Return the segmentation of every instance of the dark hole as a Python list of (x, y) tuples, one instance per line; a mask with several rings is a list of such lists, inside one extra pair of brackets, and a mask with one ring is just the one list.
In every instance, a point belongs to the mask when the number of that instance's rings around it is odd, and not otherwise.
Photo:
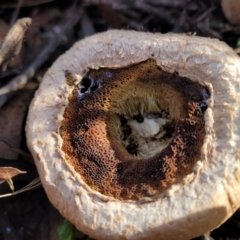
[(117, 173), (120, 174), (123, 172), (123, 164), (122, 163), (118, 163), (117, 166)]
[(173, 134), (175, 129), (175, 125), (174, 122), (168, 122), (170, 123), (165, 123), (167, 124), (163, 125), (163, 128), (167, 133), (172, 134)]
[(132, 132), (131, 128), (127, 125), (125, 125), (125, 127), (124, 125), (122, 129), (123, 135), (123, 141), (124, 141), (130, 136)]
[(163, 141), (161, 140), (166, 140), (172, 137), (172, 133), (166, 132), (168, 133), (166, 133), (158, 140)]
[(139, 115), (133, 117), (133, 119), (137, 121), (138, 123), (142, 123), (144, 120), (143, 116), (141, 114), (137, 114)]
[(166, 123), (163, 127), (163, 129), (167, 132), (160, 138), (160, 142), (162, 140), (165, 140), (172, 137), (175, 130), (175, 126), (174, 123)]
[(210, 98), (210, 93), (208, 89), (206, 88), (205, 88), (201, 91), (202, 93), (203, 99), (206, 100)]
[(158, 118), (162, 118), (162, 116), (163, 118), (162, 113), (150, 113), (146, 115), (146, 118), (154, 118), (154, 119)]
[(198, 90), (194, 84), (192, 84), (188, 86), (185, 89), (185, 93), (189, 96), (190, 96), (191, 99), (195, 101), (199, 101), (203, 100), (203, 98), (202, 93)]
[(130, 144), (126, 147), (126, 151), (127, 150), (129, 154), (136, 155), (137, 155), (137, 147), (138, 147), (136, 143), (132, 142), (130, 142)]
[(155, 169), (150, 169), (149, 174), (149, 176), (153, 179), (155, 179), (159, 177), (159, 170)]
[(121, 124), (124, 125), (127, 123), (127, 119), (123, 116), (121, 115), (119, 116)]
[(204, 111), (205, 112), (208, 107), (207, 103), (205, 102), (201, 102), (199, 105), (199, 106), (203, 115)]
[(94, 84), (91, 88), (90, 91), (93, 92), (98, 89), (98, 84)]
[(162, 113), (155, 113), (154, 116), (154, 118), (162, 118)]
[(82, 124), (84, 125), (81, 125), (81, 129), (86, 132), (90, 129), (89, 128), (86, 124)]
[(87, 92), (90, 87), (92, 83), (92, 79), (88, 78), (90, 77), (85, 76), (85, 78), (84, 76), (81, 82), (81, 88), (80, 92), (83, 93)]

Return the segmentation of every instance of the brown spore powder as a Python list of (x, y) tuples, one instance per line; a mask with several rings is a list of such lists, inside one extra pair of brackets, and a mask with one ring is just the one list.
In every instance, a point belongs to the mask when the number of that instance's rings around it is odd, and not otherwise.
[[(207, 87), (175, 73), (164, 72), (153, 59), (149, 60), (123, 68), (115, 69), (100, 68), (99, 70), (91, 70), (84, 76), (82, 80), (74, 89), (69, 99), (69, 103), (65, 110), (61, 128), (61, 134), (63, 141), (62, 149), (65, 153), (66, 159), (74, 168), (91, 188), (105, 195), (111, 196), (121, 200), (138, 200), (144, 197), (151, 197), (161, 193), (173, 184), (178, 182), (193, 171), (193, 166), (200, 158), (200, 153), (205, 134), (204, 121), (204, 113), (207, 108), (207, 100), (210, 96)], [(166, 144), (163, 149), (146, 152), (147, 158), (142, 158), (139, 151), (138, 137), (133, 137), (131, 128), (128, 123), (130, 120), (139, 124), (147, 120), (148, 116), (156, 116), (160, 117), (165, 116), (166, 120), (159, 129), (161, 136), (157, 137), (158, 133), (143, 140), (147, 143), (152, 141), (158, 144)], [(70, 77), (68, 72), (66, 78)]]

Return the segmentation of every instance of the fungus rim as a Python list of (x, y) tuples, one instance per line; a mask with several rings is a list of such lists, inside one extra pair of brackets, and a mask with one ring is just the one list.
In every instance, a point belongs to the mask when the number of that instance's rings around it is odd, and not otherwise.
[[(62, 214), (75, 224), (78, 229), (83, 231), (93, 237), (102, 236), (97, 239), (113, 239), (113, 235), (118, 239), (153, 239), (160, 234), (166, 239), (185, 239), (197, 236), (218, 226), (224, 221), (238, 208), (240, 200), (240, 190), (236, 187), (240, 180), (240, 167), (238, 161), (240, 154), (238, 148), (240, 141), (240, 127), (236, 126), (239, 118), (239, 100), (236, 95), (240, 90), (239, 77), (240, 62), (238, 56), (226, 45), (216, 40), (190, 36), (171, 34), (164, 35), (130, 31), (112, 30), (85, 39), (75, 44), (73, 48), (58, 59), (45, 75), (44, 79), (31, 105), (26, 126), (28, 146), (32, 153), (45, 189), (51, 202), (59, 209)], [(92, 190), (83, 182), (79, 176), (74, 176), (72, 167), (64, 162), (64, 155), (61, 150), (61, 139), (58, 134), (68, 96), (73, 88), (65, 83), (65, 70), (73, 74), (77, 82), (81, 81), (81, 77), (91, 68), (96, 69), (100, 67), (119, 67), (143, 61), (150, 58), (156, 59), (158, 65), (166, 71), (171, 72), (177, 71), (181, 76), (186, 76), (194, 81), (204, 79), (207, 83), (212, 96), (209, 102), (209, 107), (205, 113), (206, 132), (207, 132), (202, 149), (202, 158), (204, 162), (197, 164), (198, 174), (188, 176), (178, 188), (174, 186), (158, 199), (146, 199), (140, 202), (129, 201), (123, 202), (102, 195)], [(215, 140), (223, 135), (225, 139)], [(210, 222), (205, 222), (207, 217)], [(201, 194), (204, 188), (205, 194)], [(47, 99), (50, 94), (51, 99)], [(57, 175), (53, 172), (57, 170)]]

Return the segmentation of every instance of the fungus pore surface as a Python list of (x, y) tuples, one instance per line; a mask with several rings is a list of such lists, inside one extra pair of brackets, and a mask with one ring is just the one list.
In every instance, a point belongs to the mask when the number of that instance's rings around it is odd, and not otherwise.
[[(61, 128), (61, 134), (63, 141), (62, 148), (68, 161), (82, 177), (91, 188), (103, 194), (123, 200), (138, 200), (144, 197), (151, 197), (161, 193), (173, 184), (178, 182), (193, 171), (194, 164), (200, 159), (200, 154), (205, 134), (204, 112), (207, 108), (207, 99), (211, 96), (206, 86), (174, 73), (165, 72), (156, 64), (155, 60), (150, 59), (143, 62), (119, 69), (113, 69), (101, 68), (97, 70), (90, 70), (75, 87), (69, 99), (69, 103), (65, 110)], [(65, 73), (69, 84), (72, 77), (69, 73)]]

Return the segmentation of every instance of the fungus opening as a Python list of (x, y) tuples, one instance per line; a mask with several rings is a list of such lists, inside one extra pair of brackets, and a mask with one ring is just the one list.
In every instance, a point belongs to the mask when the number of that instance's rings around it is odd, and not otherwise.
[[(83, 78), (79, 85), (75, 86), (72, 94), (69, 98), (69, 103), (65, 110), (61, 128), (61, 135), (63, 139), (62, 148), (66, 155), (67, 160), (83, 178), (90, 187), (103, 194), (126, 200), (137, 200), (143, 197), (150, 197), (160, 193), (193, 171), (193, 166), (200, 158), (200, 153), (205, 134), (204, 113), (207, 108), (207, 99), (211, 96), (206, 86), (174, 73), (165, 72), (157, 66), (155, 60), (150, 59), (143, 62), (119, 69), (100, 68), (99, 70), (90, 70)], [(66, 78), (70, 77), (68, 72)]]

